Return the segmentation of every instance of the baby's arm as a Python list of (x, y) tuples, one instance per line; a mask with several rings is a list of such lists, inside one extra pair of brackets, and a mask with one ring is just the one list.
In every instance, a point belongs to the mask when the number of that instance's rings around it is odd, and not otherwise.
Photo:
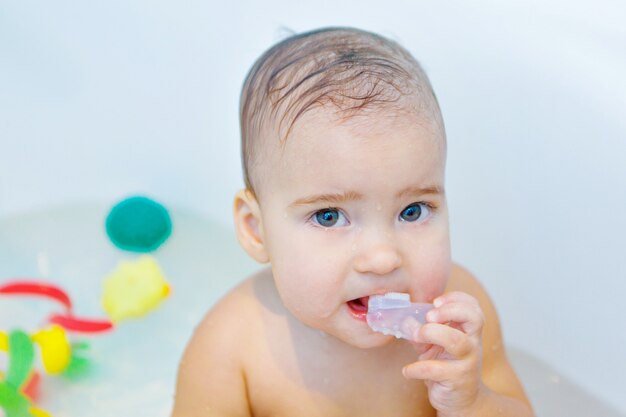
[(237, 316), (234, 310), (237, 302), (232, 296), (220, 301), (207, 315), (196, 329), (186, 349), (180, 364), (172, 417), (251, 417), (246, 392), (245, 379), (241, 362), (241, 344), (236, 334), (238, 326), (232, 324), (232, 319)]
[(510, 417), (532, 417), (533, 413), (530, 404), (514, 371), (507, 359), (502, 341), (498, 317), (489, 297), (471, 274), (458, 267), (455, 282), (448, 289), (447, 293), (435, 300), (435, 307), (427, 316), (429, 323), (423, 326), (416, 337), (416, 341), (433, 344), (430, 350), (420, 356), (420, 360), (406, 367), (404, 373), (406, 377), (425, 380), (432, 405), (438, 410), (438, 416), (463, 417), (475, 417), (499, 415)]

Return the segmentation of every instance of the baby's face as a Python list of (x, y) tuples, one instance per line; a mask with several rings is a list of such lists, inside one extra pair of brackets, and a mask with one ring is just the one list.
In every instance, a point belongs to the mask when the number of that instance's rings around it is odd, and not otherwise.
[[(451, 269), (448, 218), (444, 189), (445, 149), (440, 135), (421, 126), (410, 116), (369, 116), (367, 121), (352, 119), (341, 123), (330, 113), (318, 110), (308, 113), (297, 123), (287, 141), (283, 155), (273, 152), (261, 204), (261, 213), (265, 242), (278, 292), (289, 311), (307, 326), (322, 330), (356, 347), (375, 347), (388, 343), (394, 337), (371, 332), (365, 320), (367, 296), (389, 292), (409, 293), (413, 302), (430, 302), (444, 291)], [(315, 200), (319, 195), (332, 195), (331, 199)]]

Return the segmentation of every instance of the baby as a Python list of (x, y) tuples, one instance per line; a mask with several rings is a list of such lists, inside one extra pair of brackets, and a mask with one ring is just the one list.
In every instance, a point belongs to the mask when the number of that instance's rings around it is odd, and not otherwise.
[[(444, 185), (446, 137), (439, 106), (426, 75), (409, 52), (391, 40), (369, 32), (348, 28), (327, 28), (289, 37), (268, 50), (253, 66), (245, 82), (241, 97), (242, 160), (245, 186), (234, 198), (234, 219), (239, 242), (252, 259), (270, 265), (242, 282), (211, 309), (194, 332), (180, 365), (173, 417), (207, 416), (220, 417), (266, 416), (297, 417), (533, 416), (531, 406), (505, 352), (496, 311), (484, 289), (468, 271), (451, 262), (447, 206)], [(391, 292), (409, 294), (412, 303), (433, 303), (426, 324), (416, 329), (410, 341), (373, 331), (366, 321), (369, 297)]]

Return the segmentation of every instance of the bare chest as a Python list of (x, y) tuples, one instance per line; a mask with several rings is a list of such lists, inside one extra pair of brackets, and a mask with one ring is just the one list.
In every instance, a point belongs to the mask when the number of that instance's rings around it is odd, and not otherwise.
[(329, 351), (327, 356), (319, 346), (314, 349), (286, 343), (281, 346), (266, 345), (255, 353), (254, 364), (246, 374), (246, 382), (249, 402), (253, 417), (345, 417), (357, 415), (361, 417), (432, 417), (436, 415), (429, 402), (425, 385), (420, 381), (405, 379), (401, 373), (402, 367), (416, 359), (402, 352), (384, 361), (374, 357), (376, 353), (363, 350), (349, 357), (335, 356)]
[(382, 383), (372, 382), (368, 388), (354, 386), (356, 379), (344, 381), (346, 385), (341, 387), (336, 387), (331, 378), (322, 382), (326, 387), (315, 388), (274, 377), (264, 386), (254, 383), (256, 388), (250, 392), (250, 400), (252, 416), (257, 417), (351, 417), (357, 415), (361, 417), (415, 417), (419, 416), (428, 417), (435, 417), (436, 413), (430, 405), (424, 388), (412, 387), (396, 391), (394, 387), (386, 386)]

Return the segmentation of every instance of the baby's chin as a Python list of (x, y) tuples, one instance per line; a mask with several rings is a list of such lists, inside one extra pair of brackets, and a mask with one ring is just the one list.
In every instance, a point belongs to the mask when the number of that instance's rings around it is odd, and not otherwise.
[(338, 339), (344, 343), (352, 347), (362, 349), (374, 349), (389, 346), (400, 341), (393, 336), (385, 335), (379, 333), (371, 332), (366, 334), (345, 334), (333, 335)]
[(417, 356), (427, 351), (431, 345), (429, 344), (413, 342), (405, 339), (397, 338), (391, 335), (384, 335), (380, 333), (373, 333), (364, 337), (339, 337), (343, 342), (353, 347), (361, 349), (372, 349), (396, 346), (397, 348), (399, 343), (406, 347), (411, 346), (416, 353)]
[(315, 320), (310, 320), (310, 317), (306, 317), (299, 315), (300, 311), (294, 310), (293, 314), (298, 321), (313, 334), (318, 337), (329, 338), (336, 341), (354, 348), (365, 349), (372, 349), (386, 347), (390, 347), (399, 343), (404, 344), (413, 344), (420, 353), (427, 351), (428, 345), (420, 344), (397, 338), (391, 335), (385, 335), (371, 330), (364, 322), (361, 326), (355, 327), (353, 323), (349, 326), (342, 325), (336, 322), (331, 323)]
[(302, 322), (308, 329), (318, 337), (321, 337), (329, 342), (333, 341), (345, 347), (349, 347), (363, 349), (368, 349), (377, 348), (390, 345), (397, 340), (394, 336), (385, 335), (371, 331), (356, 331), (353, 329), (339, 328), (332, 326), (320, 326), (320, 323), (310, 323)]

